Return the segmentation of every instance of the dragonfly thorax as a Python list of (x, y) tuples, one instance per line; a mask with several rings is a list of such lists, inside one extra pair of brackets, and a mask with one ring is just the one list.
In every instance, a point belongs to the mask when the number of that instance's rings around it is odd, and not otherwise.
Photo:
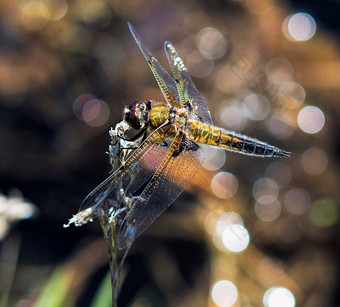
[(166, 122), (172, 124), (181, 131), (183, 131), (187, 123), (189, 116), (189, 110), (186, 108), (176, 108), (172, 107), (168, 104), (163, 102), (149, 101), (145, 103), (141, 101), (135, 101), (128, 107), (124, 108), (124, 119), (129, 125), (135, 129), (143, 129), (149, 124), (155, 127), (159, 127)]
[(189, 117), (189, 112), (187, 108), (181, 108), (176, 110), (176, 114), (174, 122), (176, 126), (177, 127), (178, 127), (180, 131), (183, 131), (187, 123), (187, 121)]
[(151, 106), (149, 116), (150, 124), (155, 127), (158, 127), (168, 121), (171, 122), (171, 118), (173, 113), (173, 109), (169, 106), (169, 104), (162, 102), (151, 101)]

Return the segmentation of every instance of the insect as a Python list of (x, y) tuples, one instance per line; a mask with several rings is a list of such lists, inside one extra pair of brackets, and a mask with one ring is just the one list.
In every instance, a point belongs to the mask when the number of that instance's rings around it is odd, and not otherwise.
[[(115, 207), (120, 202), (125, 201), (129, 208), (118, 232), (118, 247), (121, 249), (130, 244), (149, 227), (152, 222), (177, 198), (191, 180), (203, 163), (204, 155), (201, 145), (205, 144), (248, 155), (263, 157), (289, 157), (290, 153), (253, 138), (220, 128), (214, 126), (210, 114), (207, 104), (199, 94), (182, 60), (171, 43), (167, 41), (164, 45), (166, 55), (172, 71), (172, 78), (152, 54), (130, 23), (128, 23), (131, 32), (146, 60), (165, 98), (164, 102), (147, 101), (149, 102), (136, 101), (124, 109), (123, 117), (125, 122), (131, 127), (140, 130), (143, 137), (140, 146), (131, 152), (121, 167), (113, 173), (87, 196), (80, 209), (92, 207), (105, 209)], [(138, 192), (138, 196), (132, 196)]]

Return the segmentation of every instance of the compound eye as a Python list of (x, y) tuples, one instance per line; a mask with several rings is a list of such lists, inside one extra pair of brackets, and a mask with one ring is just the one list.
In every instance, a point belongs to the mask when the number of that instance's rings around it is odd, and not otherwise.
[(132, 103), (127, 110), (124, 115), (125, 120), (134, 128), (136, 129), (140, 129), (141, 127), (139, 116), (137, 112), (138, 106), (140, 103), (140, 101), (136, 101)]
[(129, 107), (129, 110), (132, 110), (130, 111), (135, 110), (133, 111), (137, 110), (138, 107), (141, 102), (142, 101), (134, 101), (134, 103), (133, 101)]
[(130, 110), (130, 111), (127, 116), (126, 120), (132, 127), (136, 129), (140, 129), (141, 125), (140, 124), (139, 118), (136, 111), (134, 110)]

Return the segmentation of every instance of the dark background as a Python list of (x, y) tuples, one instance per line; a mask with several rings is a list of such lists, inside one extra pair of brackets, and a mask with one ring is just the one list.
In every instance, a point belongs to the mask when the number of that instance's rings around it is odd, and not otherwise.
[[(218, 201), (211, 191), (202, 191), (198, 183), (190, 188), (196, 193), (184, 192), (171, 208), (135, 243), (126, 262), (119, 306), (214, 306), (210, 296), (211, 288), (218, 279), (233, 280), (239, 291), (238, 306), (262, 306), (263, 291), (279, 283), (287, 288), (294, 285), (297, 306), (339, 306), (339, 175), (339, 122), (340, 64), (339, 41), (340, 34), (339, 1), (265, 1), (256, 15), (247, 1), (188, 1), (184, 2), (134, 1), (115, 1), (99, 2), (69, 1), (66, 15), (58, 20), (50, 19), (63, 9), (62, 2), (41, 1), (50, 12), (49, 20), (37, 6), (29, 9), (21, 1), (0, 2), (0, 190), (9, 200), (14, 189), (19, 190), (24, 199), (34, 204), (39, 212), (33, 218), (14, 223), (4, 210), (0, 217), (12, 225), (1, 242), (1, 286), (8, 295), (8, 306), (33, 306), (55, 270), (66, 267), (75, 274), (67, 295), (72, 298), (75, 306), (89, 306), (101, 280), (108, 270), (106, 250), (98, 222), (78, 228), (72, 227), (65, 229), (61, 226), (77, 211), (84, 197), (108, 175), (110, 167), (106, 153), (110, 140), (107, 130), (121, 120), (123, 105), (138, 99), (162, 99), (153, 77), (128, 30), (127, 21), (131, 22), (160, 62), (166, 63), (162, 49), (164, 40), (172, 40), (185, 61), (188, 54), (196, 50), (195, 35), (206, 26), (215, 27), (227, 38), (228, 48), (221, 58), (215, 60), (212, 72), (203, 78), (194, 78), (197, 87), (206, 98), (215, 124), (233, 129), (219, 119), (220, 103), (235, 96), (232, 80), (230, 93), (220, 91), (216, 86), (221, 68), (232, 64), (241, 53), (256, 55), (256, 69), (261, 71), (272, 58), (286, 58), (294, 69), (294, 79), (305, 88), (306, 99), (298, 108), (287, 110), (280, 120), (294, 131), (286, 138), (275, 137), (266, 123), (275, 111), (275, 107), (264, 121), (249, 121), (242, 133), (251, 135), (292, 152), (292, 157), (285, 161), (292, 173), (292, 180), (280, 193), (282, 208), (279, 218), (271, 222), (263, 222), (254, 214), (253, 184), (264, 176), (266, 167), (276, 161), (259, 159), (227, 153), (227, 160), (222, 169), (233, 174), (238, 180), (239, 188), (234, 198)], [(216, 209), (235, 212), (242, 216), (250, 233), (252, 252), (245, 255), (222, 252), (215, 247), (204, 226), (204, 216)], [(297, 12), (304, 12), (313, 16), (317, 25), (316, 35), (308, 42), (291, 42), (276, 28), (270, 34), (261, 27), (261, 13), (273, 6), (280, 7), (284, 17)], [(310, 211), (295, 217), (283, 207), (283, 197), (292, 188), (303, 188), (311, 199), (310, 208), (320, 200), (328, 204), (320, 214), (337, 216), (331, 224), (313, 223)], [(85, 93), (105, 102), (109, 110), (109, 119), (98, 126), (91, 125), (79, 115), (83, 104), (75, 105), (76, 98)], [(297, 113), (306, 105), (314, 105), (324, 111), (326, 126), (318, 134), (305, 134), (296, 123)], [(321, 173), (313, 175), (301, 168), (301, 157), (308, 147), (318, 147), (327, 155), (328, 165)], [(284, 272), (275, 280), (266, 277), (269, 266), (261, 274), (256, 272), (259, 256), (278, 264)], [(287, 231), (292, 230), (294, 239), (288, 242), (278, 237), (278, 224), (289, 219)], [(209, 185), (213, 173), (203, 170), (201, 175)], [(223, 260), (231, 270), (223, 271)], [(241, 87), (250, 88), (244, 81)]]

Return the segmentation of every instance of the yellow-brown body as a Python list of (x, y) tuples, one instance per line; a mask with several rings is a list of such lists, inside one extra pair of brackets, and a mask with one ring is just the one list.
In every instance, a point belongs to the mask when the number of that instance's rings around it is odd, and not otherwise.
[[(187, 136), (192, 140), (196, 142), (214, 146), (218, 146), (230, 149), (238, 150), (238, 147), (230, 147), (231, 143), (238, 143), (243, 141), (238, 138), (223, 130), (202, 122), (198, 120), (190, 118), (186, 118), (184, 123), (182, 125), (184, 126), (178, 125), (177, 128), (186, 132)], [(162, 103), (153, 103), (150, 113), (149, 119), (151, 124), (155, 127), (159, 126), (166, 122), (169, 118), (171, 107)], [(176, 115), (175, 117), (175, 123), (179, 123), (179, 120), (176, 121)]]
[(154, 128), (158, 127), (167, 122), (172, 123), (174, 128), (173, 132), (178, 131), (182, 132), (191, 140), (195, 142), (223, 148), (229, 150), (251, 155), (262, 156), (273, 156), (282, 155), (278, 148), (252, 138), (238, 134), (235, 132), (222, 129), (200, 121), (196, 116), (190, 115), (188, 109), (184, 108), (175, 109), (162, 102), (152, 102), (149, 112), (149, 121)]
[(152, 126), (157, 127), (161, 126), (163, 123), (169, 119), (170, 107), (169, 105), (162, 103), (152, 102), (152, 106), (150, 111), (149, 114), (149, 120)]

